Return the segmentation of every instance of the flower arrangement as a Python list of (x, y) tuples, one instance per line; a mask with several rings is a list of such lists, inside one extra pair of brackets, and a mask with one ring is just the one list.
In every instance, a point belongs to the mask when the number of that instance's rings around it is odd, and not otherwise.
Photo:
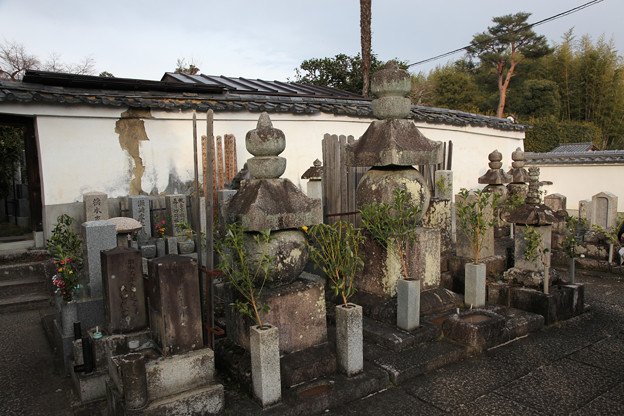
[(69, 302), (73, 300), (73, 296), (76, 292), (78, 285), (78, 273), (74, 271), (74, 267), (70, 257), (60, 260), (53, 260), (56, 268), (56, 273), (53, 277), (52, 280), (57, 292), (61, 294), (64, 301)]
[(65, 214), (63, 214), (57, 218), (57, 223), (52, 232), (52, 236), (47, 242), (48, 248), (54, 259), (53, 263), (56, 265), (56, 273), (52, 279), (58, 293), (62, 295), (64, 301), (70, 302), (77, 291), (78, 285), (78, 275), (83, 266), (83, 262), (82, 239), (72, 229), (72, 223), (76, 220)]
[(155, 230), (156, 237), (164, 239), (166, 239), (165, 233), (166, 229), (165, 224), (166, 223), (165, 220), (162, 220), (162, 221), (154, 226)]
[(307, 243), (311, 249), (310, 257), (317, 267), (321, 268), (332, 283), (332, 288), (336, 296), (341, 296), (345, 306), (347, 306), (349, 297), (356, 293), (353, 284), (356, 273), (365, 265), (360, 253), (360, 249), (363, 239), (360, 229), (355, 227), (352, 223), (345, 221), (338, 221), (332, 225), (320, 224), (309, 227), (302, 227), (308, 237)]

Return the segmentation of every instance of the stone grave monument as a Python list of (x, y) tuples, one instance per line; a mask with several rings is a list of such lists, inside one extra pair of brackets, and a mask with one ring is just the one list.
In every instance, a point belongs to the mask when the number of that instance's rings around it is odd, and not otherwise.
[[(221, 414), (224, 404), (224, 387), (214, 381), (215, 366), (213, 350), (203, 345), (200, 295), (196, 261), (188, 257), (176, 255), (167, 255), (149, 262), (149, 271), (143, 294), (140, 282), (131, 278), (139, 268), (139, 251), (124, 248), (112, 250), (102, 256), (111, 257), (107, 275), (111, 282), (109, 287), (111, 310), (107, 315), (107, 326), (118, 333), (105, 337), (100, 348), (108, 359), (108, 375), (110, 379), (105, 383), (109, 415), (126, 415), (130, 414), (151, 415), (171, 414), (198, 415)], [(150, 331), (141, 330), (147, 321), (149, 315)], [(125, 280), (116, 281), (125, 272)], [(117, 261), (116, 256), (125, 257)], [(96, 352), (100, 343), (96, 342)]]
[[(254, 233), (270, 229), (272, 238), (267, 247), (259, 248), (252, 244), (250, 250), (265, 250), (273, 259), (272, 271), (273, 281), (266, 284), (260, 300), (271, 308), (264, 316), (263, 321), (278, 328), (282, 371), (281, 376), (282, 386), (287, 387), (335, 372), (336, 365), (335, 357), (327, 342), (327, 335), (324, 280), (319, 277), (303, 271), (309, 257), (309, 250), (305, 242), (305, 235), (301, 227), (320, 223), (322, 219), (321, 200), (306, 197), (289, 179), (281, 178), (286, 166), (286, 159), (279, 156), (285, 147), (285, 136), (281, 130), (274, 128), (268, 114), (263, 112), (259, 117), (257, 128), (248, 132), (246, 139), (247, 150), (254, 156), (247, 161), (249, 173), (253, 179), (243, 180), (237, 193), (229, 199), (224, 209), (226, 223), (241, 223), (250, 239)], [(226, 344), (230, 341), (249, 352), (249, 329), (252, 321), (226, 307), (227, 333), (229, 339), (216, 345), (218, 350), (222, 348), (231, 371), (241, 370), (235, 376), (240, 378), (243, 383), (249, 383), (248, 370), (240, 367), (250, 359), (228, 355)], [(313, 366), (306, 357), (315, 357)], [(238, 294), (231, 292), (232, 298)]]
[(529, 167), (529, 187), (525, 203), (511, 212), (507, 220), (514, 223), (515, 229), (514, 239), (515, 243), (515, 266), (504, 273), (501, 281), (488, 285), (488, 301), (543, 315), (545, 324), (550, 324), (556, 321), (566, 319), (584, 312), (584, 289), (582, 284), (567, 284), (561, 281), (556, 270), (550, 267), (552, 224), (561, 220), (551, 208), (541, 203), (539, 188), (539, 167)]

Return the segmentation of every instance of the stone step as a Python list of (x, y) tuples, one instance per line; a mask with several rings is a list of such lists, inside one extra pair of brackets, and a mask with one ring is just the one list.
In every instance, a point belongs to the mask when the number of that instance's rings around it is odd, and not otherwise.
[(6, 299), (11, 298), (17, 295), (44, 295), (48, 296), (46, 289), (46, 282), (39, 277), (26, 277), (22, 278), (5, 280), (0, 280), (0, 299)]
[(0, 281), (17, 280), (27, 278), (38, 278), (44, 281), (47, 279), (51, 279), (55, 271), (55, 267), (51, 260), (43, 260), (39, 261), (32, 261), (21, 263), (0, 264)]
[(17, 295), (7, 299), (0, 299), (0, 313), (46, 308), (50, 306), (51, 299), (49, 295), (45, 294), (45, 295), (40, 294), (34, 295)]

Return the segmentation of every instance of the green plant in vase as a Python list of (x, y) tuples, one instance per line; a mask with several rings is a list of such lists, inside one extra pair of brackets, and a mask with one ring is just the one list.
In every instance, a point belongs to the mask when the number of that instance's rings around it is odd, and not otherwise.
[(261, 252), (259, 256), (252, 256), (245, 243), (246, 236), (244, 227), (239, 222), (226, 225), (223, 237), (217, 240), (216, 249), (220, 258), (218, 269), (226, 280), (234, 287), (243, 298), (243, 300), (236, 300), (230, 305), (240, 313), (252, 319), (260, 328), (264, 328), (262, 315), (269, 311), (269, 306), (260, 301), (262, 291), (267, 281), (272, 281), (270, 270), (274, 259), (263, 251), (271, 239), (270, 230), (254, 233), (252, 238)]
[(345, 308), (348, 304), (348, 300), (355, 292), (353, 284), (356, 274), (360, 271), (364, 264), (361, 253), (361, 245), (364, 240), (360, 230), (351, 223), (346, 221), (338, 221), (332, 225), (320, 224), (309, 227), (302, 227), (308, 236), (307, 243), (311, 249), (310, 254), (311, 259), (317, 267), (321, 268), (332, 283), (331, 287), (336, 297), (341, 296)]

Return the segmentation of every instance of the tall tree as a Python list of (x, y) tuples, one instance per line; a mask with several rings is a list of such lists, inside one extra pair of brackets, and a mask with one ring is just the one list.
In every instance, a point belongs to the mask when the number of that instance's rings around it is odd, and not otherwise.
[(25, 50), (24, 46), (15, 42), (5, 42), (0, 45), (0, 79), (8, 79), (17, 81), (17, 80), (21, 79), (26, 70), (38, 68), (40, 64), (39, 59), (35, 56), (30, 54)]
[(494, 26), (488, 27), (487, 31), (474, 36), (470, 46), (467, 50), (470, 55), (478, 57), (482, 65), (494, 68), (497, 76), (499, 99), (496, 113), (497, 117), (503, 117), (506, 97), (509, 85), (518, 65), (526, 59), (538, 58), (551, 52), (544, 36), (537, 35), (526, 22), (531, 13), (520, 13), (493, 18)]
[(85, 57), (82, 61), (76, 64), (68, 64), (61, 62), (59, 53), (51, 53), (47, 61), (43, 65), (39, 58), (27, 52), (24, 46), (18, 43), (5, 41), (4, 43), (0, 43), (0, 79), (6, 79), (19, 81), (27, 70), (39, 70), (89, 75), (94, 73), (95, 62), (93, 58), (89, 57)]
[(369, 94), (371, 67), (371, 0), (360, 0), (360, 20), (361, 38), (362, 60), (363, 87), (362, 91), (362, 95), (367, 97)]

